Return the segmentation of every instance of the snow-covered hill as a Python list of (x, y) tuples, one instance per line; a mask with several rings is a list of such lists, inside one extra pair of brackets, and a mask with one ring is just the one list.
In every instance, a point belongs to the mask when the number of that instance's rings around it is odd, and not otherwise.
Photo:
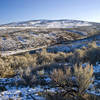
[(85, 21), (73, 20), (30, 20), (32, 21), (18, 22), (12, 23), (1, 25), (3, 27), (33, 27), (38, 28), (36, 27), (43, 28), (70, 28), (82, 26), (90, 26), (93, 24), (90, 22)]

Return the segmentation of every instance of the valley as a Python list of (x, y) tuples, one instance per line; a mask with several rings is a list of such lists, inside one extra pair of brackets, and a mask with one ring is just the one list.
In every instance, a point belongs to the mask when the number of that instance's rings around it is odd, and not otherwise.
[[(85, 97), (97, 98), (92, 100), (99, 100), (100, 98), (100, 24), (98, 23), (82, 21), (74, 20), (31, 20), (33, 21), (18, 22), (1, 25), (0, 26), (0, 100), (52, 100), (58, 100), (58, 96), (66, 98), (72, 98), (69, 100), (78, 100), (79, 93), (83, 100), (86, 100)], [(67, 96), (62, 96), (64, 92)], [(60, 100), (66, 100), (64, 99), (59, 99)], [(52, 98), (56, 98), (57, 99), (52, 99)], [(83, 93), (84, 97), (82, 97)], [(69, 93), (71, 92), (72, 94)]]

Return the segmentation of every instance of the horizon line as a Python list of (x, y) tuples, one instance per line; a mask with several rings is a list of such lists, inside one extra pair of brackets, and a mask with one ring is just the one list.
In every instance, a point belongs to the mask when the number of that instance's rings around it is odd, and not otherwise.
[(73, 20), (78, 21), (90, 22), (95, 23), (100, 23), (100, 22), (95, 21), (91, 21), (78, 19), (64, 19), (66, 18), (59, 19), (61, 18), (57, 19), (48, 19), (44, 18), (46, 19), (31, 19), (27, 20), (15, 21), (7, 22), (9, 23), (0, 24), (0, 26), (8, 24), (18, 23), (31, 21), (36, 21), (45, 20), (49, 20), (54, 21), (54, 20), (58, 21), (63, 20), (71, 20), (75, 21)]

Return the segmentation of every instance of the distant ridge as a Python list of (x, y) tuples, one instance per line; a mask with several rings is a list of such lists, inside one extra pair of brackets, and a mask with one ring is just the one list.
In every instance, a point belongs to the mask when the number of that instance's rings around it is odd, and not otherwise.
[(48, 20), (42, 19), (44, 20), (33, 20), (18, 22), (11, 23), (0, 25), (0, 27), (27, 27), (42, 28), (74, 28), (82, 26), (92, 26), (94, 24), (100, 24), (98, 23), (85, 21), (77, 20), (69, 20), (65, 19), (55, 20)]

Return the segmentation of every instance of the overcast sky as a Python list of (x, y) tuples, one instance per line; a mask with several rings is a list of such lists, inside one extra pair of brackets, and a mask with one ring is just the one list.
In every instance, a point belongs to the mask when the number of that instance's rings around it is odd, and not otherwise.
[(25, 21), (29, 20), (44, 19), (67, 19), (82, 20), (89, 21), (100, 22), (100, 0), (0, 0), (0, 24), (8, 23), (12, 22)]

